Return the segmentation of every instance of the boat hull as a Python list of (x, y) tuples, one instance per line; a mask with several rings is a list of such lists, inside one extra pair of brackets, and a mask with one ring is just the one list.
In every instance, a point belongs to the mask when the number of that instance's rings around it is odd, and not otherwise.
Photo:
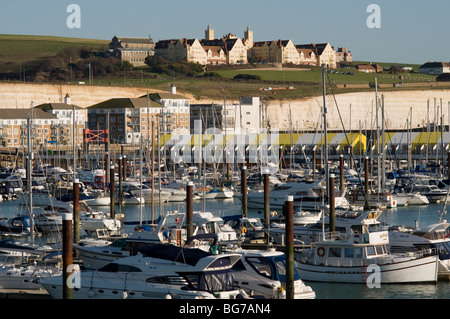
[[(109, 274), (102, 272), (100, 279), (97, 280), (98, 272), (86, 271), (79, 274), (79, 287), (74, 287), (72, 294), (72, 299), (173, 299), (217, 299), (214, 295), (205, 291), (193, 291), (186, 289), (181, 284), (175, 285), (169, 285), (166, 283), (152, 283), (146, 282), (148, 275), (124, 272), (120, 274), (114, 273)], [(47, 290), (53, 299), (61, 299), (63, 295), (62, 276), (47, 278), (40, 281), (41, 285)], [(221, 299), (236, 295), (239, 291), (231, 291), (229, 292), (221, 293)]]
[(317, 265), (301, 262), (295, 263), (302, 279), (308, 281), (328, 282), (349, 283), (355, 283), (366, 284), (378, 279), (380, 284), (401, 283), (432, 283), (437, 281), (438, 256), (427, 256), (422, 258), (408, 259), (393, 263), (378, 265), (374, 264), (366, 266), (333, 266)]

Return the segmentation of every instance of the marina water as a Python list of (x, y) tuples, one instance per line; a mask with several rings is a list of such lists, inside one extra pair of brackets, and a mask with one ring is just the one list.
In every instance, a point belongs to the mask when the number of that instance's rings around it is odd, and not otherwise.
[[(450, 298), (450, 281), (439, 281), (435, 284), (382, 284), (380, 288), (371, 288), (362, 284), (323, 283), (307, 282), (316, 293), (316, 299), (446, 299)], [(431, 204), (422, 206), (414, 206), (385, 209), (379, 219), (383, 223), (390, 225), (402, 225), (412, 227), (421, 227), (438, 222), (442, 212), (443, 204)], [(140, 205), (125, 205), (121, 207), (116, 207), (116, 211), (122, 210), (123, 217), (122, 221), (124, 233), (131, 233), (142, 218), (144, 224), (151, 220), (151, 205), (142, 205), (142, 215)], [(236, 198), (231, 199), (217, 199), (204, 201), (205, 210), (221, 217), (241, 214), (241, 202)], [(13, 201), (5, 201), (0, 203), (0, 218), (11, 217), (26, 212)], [(177, 202), (175, 203), (163, 203), (162, 208), (163, 213), (173, 211), (186, 212), (186, 202)], [(262, 211), (248, 210), (249, 217), (264, 217)], [(198, 199), (194, 204), (194, 211), (203, 211), (203, 202)], [(153, 218), (159, 218), (159, 204), (154, 204)], [(98, 207), (101, 211), (109, 212), (109, 207)], [(450, 219), (450, 216), (444, 215), (443, 219)]]

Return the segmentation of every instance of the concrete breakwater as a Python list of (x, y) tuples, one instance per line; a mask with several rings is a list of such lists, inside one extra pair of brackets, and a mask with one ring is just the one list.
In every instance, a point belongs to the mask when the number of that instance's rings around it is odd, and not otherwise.
[[(121, 98), (126, 97), (133, 98), (145, 95), (148, 89), (140, 87), (116, 87), (106, 86), (38, 84), (32, 83), (0, 83), (0, 108), (29, 108), (32, 101), (36, 105), (52, 102), (61, 102), (66, 94), (70, 95), (73, 103), (81, 107), (86, 107), (113, 98)], [(406, 119), (412, 119), (412, 128), (425, 127), (428, 118), (430, 122), (440, 123), (442, 114), (442, 123), (447, 126), (450, 122), (450, 90), (400, 90), (383, 92), (381, 88), (378, 92), (379, 102), (379, 114), (381, 114), (381, 96), (384, 96), (385, 120), (385, 128), (389, 130), (399, 130), (406, 129)], [(328, 94), (326, 98), (327, 112), (327, 125), (329, 130), (349, 130), (370, 129), (374, 127), (376, 113), (374, 92), (360, 92), (332, 95)], [(319, 96), (296, 100), (273, 100), (269, 102), (267, 108), (270, 127), (283, 131), (289, 131), (291, 124), (294, 132), (301, 132), (305, 130), (320, 130), (323, 125), (322, 113), (323, 105), (323, 96)], [(222, 104), (222, 98), (199, 100), (189, 96), (191, 104), (213, 103)]]

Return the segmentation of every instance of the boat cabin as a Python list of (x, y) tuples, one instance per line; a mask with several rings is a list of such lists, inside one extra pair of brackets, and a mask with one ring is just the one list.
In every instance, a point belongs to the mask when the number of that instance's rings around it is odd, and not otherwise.
[(313, 251), (314, 254), (313, 263), (328, 266), (353, 266), (358, 267), (376, 263), (380, 259), (390, 258), (389, 251), (387, 247), (389, 243), (388, 231), (380, 231), (376, 232), (350, 235), (343, 238), (332, 239), (320, 241), (315, 247)]

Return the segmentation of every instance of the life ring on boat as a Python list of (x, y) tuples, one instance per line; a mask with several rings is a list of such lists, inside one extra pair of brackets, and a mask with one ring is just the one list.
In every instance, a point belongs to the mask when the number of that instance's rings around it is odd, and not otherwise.
[(317, 250), (317, 254), (319, 257), (323, 257), (325, 255), (325, 251), (324, 247), (318, 247)]
[(354, 243), (357, 244), (360, 242), (359, 237), (359, 235), (357, 234), (355, 235), (354, 236)]
[(241, 229), (241, 233), (246, 233), (247, 231), (246, 227), (244, 227)]

